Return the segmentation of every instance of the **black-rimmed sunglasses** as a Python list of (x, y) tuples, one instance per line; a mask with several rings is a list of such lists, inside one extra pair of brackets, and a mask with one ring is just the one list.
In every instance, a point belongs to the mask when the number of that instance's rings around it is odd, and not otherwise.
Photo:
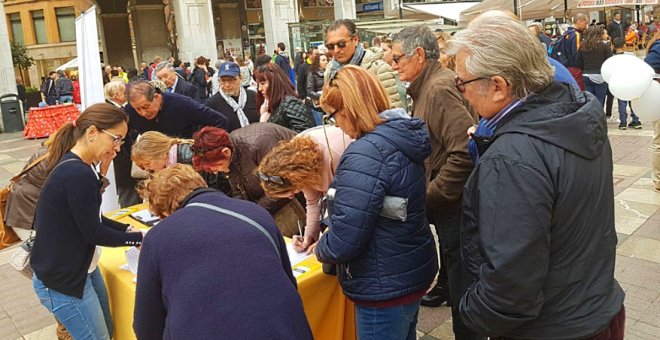
[(271, 176), (267, 175), (260, 171), (258, 172), (257, 173), (258, 177), (263, 181), (267, 183), (273, 183), (281, 185), (284, 185), (285, 181), (281, 176)]
[[(327, 50), (333, 50), (336, 48), (334, 47), (339, 47), (341, 49), (345, 48), (347, 46), (347, 42), (351, 40), (345, 40), (345, 39), (340, 41), (335, 44), (331, 43), (326, 44), (325, 47), (329, 49)], [(351, 38), (352, 40), (352, 37)]]

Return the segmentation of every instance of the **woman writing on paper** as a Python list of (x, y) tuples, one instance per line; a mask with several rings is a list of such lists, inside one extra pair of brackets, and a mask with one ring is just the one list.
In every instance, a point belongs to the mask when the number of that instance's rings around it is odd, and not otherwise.
[(304, 194), (306, 201), (306, 223), (304, 231), (304, 237), (297, 236), (293, 237), (293, 246), (296, 251), (301, 252), (306, 250), (310, 254), (313, 250), (312, 245), (319, 239), (321, 215), (320, 200), (327, 191), (334, 176), (340, 157), (353, 140), (335, 126), (320, 126), (305, 131), (289, 141), (282, 142), (264, 157), (256, 171), (265, 193), (271, 197), (293, 199), (300, 191)]
[(102, 275), (97, 266), (100, 255), (100, 246), (140, 246), (143, 236), (142, 232), (127, 232), (127, 226), (105, 218), (100, 214), (101, 196), (101, 179), (93, 167), (103, 161), (107, 162), (116, 156), (127, 132), (127, 116), (123, 111), (109, 104), (95, 104), (86, 109), (77, 120), (64, 125), (53, 138), (46, 161), (49, 176), (42, 189), (37, 205), (34, 223), (36, 234), (30, 262), (34, 272), (33, 281), (34, 289), (42, 304), (60, 320), (75, 339), (111, 339), (113, 332), (113, 324), (109, 310), (108, 298)]
[(204, 181), (190, 166), (178, 164), (158, 172), (145, 181), (141, 194), (148, 200), (150, 209), (155, 214), (165, 218), (146, 236), (140, 255), (133, 326), (138, 339), (311, 339), (312, 335), (303, 308), (282, 236), (267, 211), (251, 202), (230, 198), (218, 191), (206, 188)]
[(438, 269), (435, 243), (426, 219), (426, 186), (424, 172), (424, 161), (431, 151), (428, 130), (423, 122), (410, 116), (402, 109), (390, 109), (390, 100), (383, 87), (370, 72), (356, 66), (349, 65), (341, 68), (333, 79), (324, 88), (321, 103), (324, 111), (335, 117), (337, 125), (349, 136), (355, 139), (342, 155), (328, 193), (329, 229), (319, 240), (314, 251), (319, 261), (338, 265), (337, 272), (339, 281), (346, 296), (355, 302), (357, 330), (359, 339), (415, 339), (418, 312), (421, 299), (433, 281)]

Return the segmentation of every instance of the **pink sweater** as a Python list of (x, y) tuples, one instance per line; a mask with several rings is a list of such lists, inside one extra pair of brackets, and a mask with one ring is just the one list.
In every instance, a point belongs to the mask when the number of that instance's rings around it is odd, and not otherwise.
[[(317, 187), (305, 188), (302, 191), (306, 200), (306, 224), (304, 234), (313, 236), (315, 240), (318, 240), (320, 231), (320, 212), (319, 201), (328, 189), (333, 178), (340, 158), (344, 151), (350, 144), (353, 140), (342, 132), (340, 128), (333, 126), (325, 126), (325, 134), (323, 127), (319, 126), (302, 132), (297, 136), (305, 136), (310, 137), (317, 142), (317, 150), (321, 152), (323, 159), (322, 158), (321, 181)], [(332, 153), (332, 161), (329, 154)]]

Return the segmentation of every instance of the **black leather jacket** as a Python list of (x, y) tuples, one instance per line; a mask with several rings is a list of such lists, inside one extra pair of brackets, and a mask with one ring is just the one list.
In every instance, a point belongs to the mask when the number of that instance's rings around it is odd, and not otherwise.
[(285, 127), (298, 133), (315, 126), (314, 120), (307, 110), (302, 100), (292, 96), (287, 96), (282, 100), (277, 108), (271, 114), (269, 121)]
[(312, 98), (310, 99), (316, 100), (320, 99), (322, 89), (324, 85), (324, 77), (323, 70), (319, 69), (315, 71), (310, 73), (307, 78), (307, 82), (306, 86), (307, 90), (307, 97)]

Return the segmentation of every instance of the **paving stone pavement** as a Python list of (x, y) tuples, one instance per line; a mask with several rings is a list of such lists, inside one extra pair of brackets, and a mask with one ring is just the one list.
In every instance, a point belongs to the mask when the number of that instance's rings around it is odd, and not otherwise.
[[(650, 176), (651, 156), (649, 148), (652, 136), (651, 124), (646, 124), (642, 130), (617, 130), (617, 123), (609, 122), (609, 136), (613, 151), (616, 230), (619, 238), (617, 253), (616, 276), (626, 293), (626, 339), (660, 339), (660, 193), (653, 192)], [(33, 291), (30, 280), (14, 270), (7, 264), (13, 248), (0, 251), (0, 340), (24, 339), (28, 340), (55, 339), (55, 320), (42, 306)], [(11, 177), (20, 170), (31, 155), (44, 140), (24, 140), (20, 133), (0, 134), (0, 185), (6, 185)], [(447, 307), (432, 308), (420, 307), (417, 337), (426, 340), (445, 340), (454, 339), (451, 329), (451, 314)]]

